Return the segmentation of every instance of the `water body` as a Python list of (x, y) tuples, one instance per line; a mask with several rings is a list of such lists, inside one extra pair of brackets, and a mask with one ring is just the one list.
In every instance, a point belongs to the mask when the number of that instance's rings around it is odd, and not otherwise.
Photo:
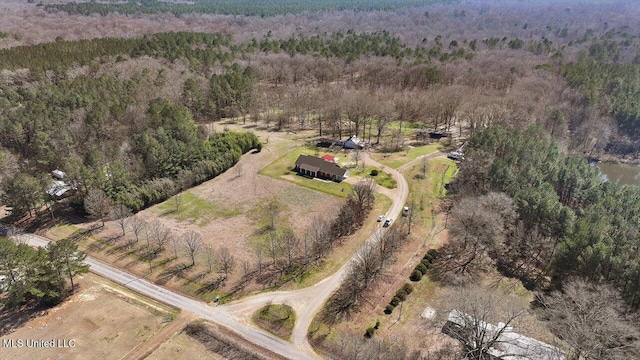
[(613, 163), (599, 162), (595, 164), (600, 170), (603, 175), (604, 180), (623, 185), (633, 185), (640, 186), (640, 166), (636, 165), (621, 164)]

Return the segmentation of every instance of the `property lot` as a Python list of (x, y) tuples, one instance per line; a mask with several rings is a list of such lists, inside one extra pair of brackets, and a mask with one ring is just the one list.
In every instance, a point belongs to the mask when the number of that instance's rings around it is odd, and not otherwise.
[(172, 337), (145, 359), (150, 360), (194, 360), (199, 359), (224, 360), (225, 358), (209, 350), (201, 343), (188, 335), (183, 330)]
[(0, 351), (0, 359), (22, 359), (26, 360), (41, 359), (121, 359), (131, 352), (137, 347), (153, 338), (155, 334), (170, 323), (176, 314), (175, 310), (133, 294), (117, 285), (92, 274), (88, 274), (79, 279), (80, 290), (62, 304), (32, 318), (15, 331), (2, 337), (0, 341), (13, 339), (15, 344), (17, 340), (45, 340), (58, 339), (73, 347), (62, 348), (26, 347), (2, 347)]
[[(296, 183), (259, 174), (260, 171), (299, 146), (309, 134), (290, 134), (265, 131), (256, 131), (265, 144), (262, 152), (244, 155), (235, 167), (216, 178), (183, 192), (177, 202), (174, 197), (135, 215), (149, 225), (139, 234), (137, 243), (130, 223), (125, 226), (126, 233), (123, 237), (118, 221), (109, 221), (104, 228), (94, 231), (92, 235), (81, 240), (80, 246), (90, 254), (167, 287), (210, 302), (218, 295), (238, 297), (245, 293), (260, 290), (270, 285), (272, 280), (242, 282), (248, 274), (256, 274), (260, 262), (256, 249), (257, 244), (263, 242), (271, 224), (267, 205), (273, 202), (278, 204), (278, 209), (273, 222), (276, 230), (290, 229), (298, 236), (302, 236), (315, 217), (327, 218), (334, 216), (343, 198), (316, 191)], [(146, 234), (159, 225), (170, 230), (172, 239), (164, 245), (165, 249), (151, 260), (152, 272), (146, 257), (147, 251)], [(195, 266), (190, 266), (191, 260), (186, 252), (182, 236), (192, 230), (201, 236), (203, 245), (196, 257)], [(48, 230), (47, 237), (57, 239), (67, 236), (75, 230), (82, 231), (87, 229), (93, 224), (83, 224), (75, 226), (64, 225)], [(351, 185), (300, 178), (306, 181), (321, 184), (344, 197)], [(219, 256), (223, 247), (233, 259), (233, 265), (227, 274), (221, 267)], [(248, 130), (238, 125), (224, 124), (231, 130)], [(261, 254), (263, 265), (267, 263), (266, 251)], [(210, 255), (206, 252), (207, 247), (211, 249)], [(223, 130), (221, 125), (216, 131)]]

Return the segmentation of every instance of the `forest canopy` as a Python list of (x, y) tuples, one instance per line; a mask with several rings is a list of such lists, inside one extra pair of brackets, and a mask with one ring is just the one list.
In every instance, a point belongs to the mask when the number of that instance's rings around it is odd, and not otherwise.
[[(543, 288), (546, 275), (558, 281), (578, 275), (596, 283), (602, 281), (610, 282), (620, 289), (627, 303), (636, 308), (640, 305), (640, 284), (636, 281), (640, 275), (640, 261), (637, 256), (640, 245), (637, 235), (640, 231), (638, 223), (640, 188), (633, 186), (622, 186), (608, 182), (603, 182), (597, 170), (581, 157), (564, 155), (555, 140), (551, 139), (540, 127), (531, 127), (522, 131), (509, 131), (495, 126), (484, 130), (472, 138), (465, 151), (468, 160), (461, 164), (460, 175), (452, 188), (462, 199), (500, 191), (512, 199), (517, 218), (505, 224), (506, 235), (504, 239), (488, 246), (487, 252), (507, 274), (516, 276), (538, 287)], [(498, 203), (493, 201), (484, 209), (489, 209)], [(469, 256), (480, 258), (474, 249)]]
[(210, 13), (255, 16), (271, 16), (309, 12), (349, 10), (360, 11), (391, 10), (406, 7), (422, 6), (435, 3), (448, 3), (452, 0), (353, 0), (347, 1), (339, 0), (240, 0), (231, 2), (223, 0), (196, 0), (191, 4), (179, 4), (156, 0), (130, 0), (124, 3), (104, 3), (95, 1), (63, 4), (46, 4), (45, 8), (60, 10), (68, 13), (85, 15), (98, 14), (103, 16), (115, 12), (128, 15), (142, 13), (146, 14), (159, 13), (185, 14), (190, 13)]

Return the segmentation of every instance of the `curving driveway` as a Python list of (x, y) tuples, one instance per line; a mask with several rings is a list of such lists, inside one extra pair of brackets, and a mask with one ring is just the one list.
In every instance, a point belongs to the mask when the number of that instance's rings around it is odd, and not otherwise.
[[(213, 307), (203, 302), (185, 296), (166, 289), (95, 259), (87, 257), (85, 262), (90, 265), (91, 271), (151, 298), (195, 314), (202, 318), (231, 329), (246, 340), (280, 355), (293, 359), (320, 359), (307, 340), (307, 331), (314, 317), (334, 291), (339, 287), (353, 258), (343, 265), (337, 272), (314, 285), (303, 289), (288, 291), (277, 291), (255, 295), (227, 304)], [(293, 329), (292, 344), (253, 326), (249, 320), (254, 311), (269, 303), (280, 303), (289, 305), (295, 310), (297, 319)], [(385, 166), (385, 170), (397, 181), (397, 188), (390, 192), (393, 202), (387, 216), (398, 219), (408, 196), (408, 185), (401, 173), (397, 170)], [(49, 241), (36, 235), (24, 234), (14, 237), (19, 241), (23, 241), (33, 246), (45, 246)], [(372, 159), (365, 153), (362, 160), (367, 164), (381, 168), (384, 166)], [(386, 231), (379, 226), (367, 241), (374, 241), (378, 231)], [(421, 157), (398, 169), (403, 170), (420, 160)]]

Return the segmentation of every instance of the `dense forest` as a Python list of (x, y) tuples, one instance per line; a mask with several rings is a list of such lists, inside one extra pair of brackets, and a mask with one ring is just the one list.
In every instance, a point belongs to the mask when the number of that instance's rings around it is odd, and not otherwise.
[(405, 0), (401, 1), (383, 0), (355, 0), (347, 2), (339, 0), (272, 0), (268, 1), (252, 0), (243, 0), (231, 2), (222, 0), (197, 0), (192, 3), (174, 3), (156, 0), (131, 0), (127, 2), (119, 3), (99, 2), (93, 1), (87, 2), (60, 4), (48, 4), (44, 8), (60, 10), (72, 14), (80, 14), (85, 15), (98, 14), (103, 16), (115, 12), (128, 15), (135, 14), (170, 13), (175, 15), (193, 13), (209, 13), (228, 14), (264, 17), (291, 13), (350, 10), (358, 11), (391, 10), (404, 7), (414, 7), (439, 2), (448, 2), (444, 0)]
[[(572, 348), (571, 358), (581, 358), (624, 359), (635, 358), (640, 350), (639, 338), (632, 313), (640, 307), (640, 243), (637, 238), (640, 228), (638, 222), (640, 190), (637, 186), (624, 186), (602, 181), (599, 172), (581, 157), (564, 154), (557, 143), (540, 127), (534, 126), (522, 131), (510, 131), (497, 127), (488, 128), (472, 137), (465, 150), (467, 158), (461, 164), (460, 175), (452, 185), (453, 206), (451, 211), (450, 242), (441, 250), (442, 254), (434, 268), (434, 276), (445, 281), (468, 281), (493, 266), (505, 275), (521, 279), (527, 287), (541, 291), (564, 289), (551, 295), (541, 293), (538, 298), (543, 316), (557, 336), (568, 340)], [(597, 309), (588, 310), (584, 306), (590, 302), (598, 303)], [(605, 320), (610, 328), (600, 329)], [(610, 314), (601, 317), (597, 312)]]
[[(69, 202), (82, 213), (90, 194), (105, 194), (112, 202), (137, 211), (220, 174), (235, 164), (241, 155), (262, 146), (255, 134), (211, 130), (222, 121), (234, 121), (275, 131), (315, 130), (320, 137), (342, 138), (358, 134), (380, 151), (399, 151), (415, 140), (414, 129), (434, 129), (453, 134), (451, 148), (467, 143), (457, 179), (450, 187), (450, 207), (445, 208), (451, 240), (431, 269), (442, 282), (463, 283), (491, 268), (518, 279), (553, 304), (558, 290), (610, 294), (621, 323), (630, 326), (640, 304), (639, 188), (605, 182), (587, 160), (601, 157), (637, 163), (640, 146), (640, 56), (638, 7), (631, 3), (506, 1), (502, 2), (380, 1), (273, 1), (269, 2), (201, 0), (190, 4), (147, 1), (48, 4), (30, 9), (47, 21), (63, 15), (74, 21), (102, 24), (86, 28), (89, 35), (115, 24), (124, 27), (120, 34), (96, 38), (56, 29), (47, 43), (12, 28), (0, 28), (0, 173), (3, 203), (11, 206), (17, 218), (56, 201), (46, 194), (52, 169), (62, 169), (77, 192)], [(632, 358), (638, 338), (620, 336), (607, 344), (619, 357), (596, 355), (590, 358)], [(27, 256), (52, 268), (51, 259), (44, 253)], [(52, 278), (51, 300), (60, 292), (60, 278)], [(146, 22), (151, 26), (138, 28), (124, 26)], [(32, 296), (23, 291), (19, 302)], [(20, 267), (30, 272), (26, 260)]]

